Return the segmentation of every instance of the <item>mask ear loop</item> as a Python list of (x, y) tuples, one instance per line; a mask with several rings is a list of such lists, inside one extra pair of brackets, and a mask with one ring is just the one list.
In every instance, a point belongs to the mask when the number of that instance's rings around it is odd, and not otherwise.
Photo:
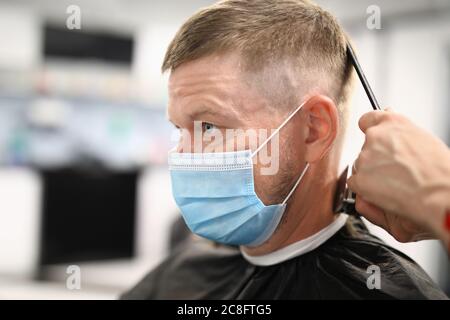
[(310, 165), (309, 163), (306, 163), (306, 165), (300, 176), (296, 182), (294, 186), (286, 197), (282, 203), (282, 205), (286, 204), (286, 203), (292, 195), (298, 186), (301, 181), (303, 177), (306, 173)]
[(299, 110), (303, 107), (306, 102), (307, 101), (305, 101), (290, 114), (288, 118), (286, 118), (280, 126), (270, 135), (268, 139), (264, 142), (251, 154), (251, 158), (253, 158), (269, 141), (277, 134), (278, 134), (281, 129), (285, 126), (287, 122), (292, 119)]
[[(296, 108), (283, 122), (269, 137), (269, 138), (263, 143), (251, 154), (251, 158), (252, 158), (281, 130), (296, 114), (304, 105), (307, 101), (304, 101), (301, 105)], [(303, 177), (307, 171), (309, 167), (309, 163), (306, 163), (306, 165), (300, 176), (297, 180), (294, 186), (286, 197), (282, 203), (282, 205), (286, 204), (286, 203), (292, 195), (294, 191), (295, 191)]]

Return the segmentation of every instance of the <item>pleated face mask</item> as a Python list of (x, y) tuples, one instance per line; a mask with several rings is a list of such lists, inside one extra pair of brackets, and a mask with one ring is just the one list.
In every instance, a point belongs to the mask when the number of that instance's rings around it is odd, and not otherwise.
[(301, 108), (302, 104), (273, 132), (271, 136), (254, 151), (248, 150), (231, 152), (201, 153), (169, 153), (169, 169), (171, 174), (172, 190), (174, 198), (187, 225), (193, 233), (216, 242), (232, 245), (258, 246), (271, 237), (278, 225), (286, 209), (286, 203), (295, 190), (308, 169), (309, 164), (307, 164), (290, 192), (281, 204), (265, 205), (256, 194), (254, 185), (253, 158)]

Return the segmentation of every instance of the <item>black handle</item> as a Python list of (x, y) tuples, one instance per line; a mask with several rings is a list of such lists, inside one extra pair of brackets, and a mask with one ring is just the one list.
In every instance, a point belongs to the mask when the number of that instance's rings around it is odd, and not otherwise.
[(382, 110), (379, 105), (377, 100), (372, 90), (364, 73), (354, 52), (352, 47), (351, 47), (350, 43), (347, 43), (347, 53), (348, 57), (351, 61), (356, 71), (361, 82), (374, 110)]

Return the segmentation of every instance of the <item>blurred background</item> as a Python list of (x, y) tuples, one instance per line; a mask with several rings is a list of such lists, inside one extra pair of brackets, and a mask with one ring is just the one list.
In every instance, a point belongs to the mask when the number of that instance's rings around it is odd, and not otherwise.
[[(135, 0), (0, 0), (0, 299), (115, 299), (164, 258), (171, 246), (171, 227), (179, 215), (171, 196), (169, 176), (165, 163), (173, 132), (165, 117), (167, 77), (160, 74), (160, 67), (166, 47), (183, 21), (199, 8), (214, 2), (205, 0), (173, 0), (157, 1)], [(450, 139), (450, 0), (319, 0), (320, 4), (335, 15), (353, 39), (361, 62), (381, 104), (392, 107), (449, 143)], [(446, 292), (450, 293), (450, 272), (447, 254), (436, 240), (402, 245), (378, 228), (370, 226), (375, 233), (416, 260)], [(357, 128), (357, 118), (371, 107), (359, 84), (353, 102), (352, 118), (341, 166), (353, 161), (364, 142)], [(66, 283), (69, 265), (78, 265), (81, 271), (81, 290), (67, 290)], [(65, 23), (74, 11), (67, 11), (74, 4), (81, 10), (81, 29), (69, 29)], [(381, 28), (368, 27), (367, 21), (373, 14), (373, 4), (381, 11)]]

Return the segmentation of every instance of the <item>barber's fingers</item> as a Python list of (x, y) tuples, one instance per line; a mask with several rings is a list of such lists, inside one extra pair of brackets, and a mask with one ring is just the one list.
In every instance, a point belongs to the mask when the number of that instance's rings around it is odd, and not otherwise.
[(383, 119), (384, 115), (383, 111), (372, 111), (367, 113), (366, 113), (360, 118), (358, 123), (361, 130), (364, 134), (367, 130), (367, 129), (371, 127), (380, 124)]
[(357, 173), (353, 173), (347, 180), (347, 184), (350, 190), (356, 194), (359, 195), (366, 195), (368, 190), (367, 189), (366, 183), (363, 181), (361, 181), (361, 175)]
[(372, 182), (366, 173), (356, 172), (358, 173), (354, 173), (347, 179), (347, 184), (351, 191), (367, 200), (372, 201), (374, 191), (373, 188), (373, 184)]
[(383, 121), (387, 119), (391, 114), (392, 116), (393, 111), (391, 108), (387, 108), (383, 111), (379, 110), (375, 111), (372, 111), (365, 114), (360, 118), (359, 122), (359, 126), (361, 130), (365, 133), (368, 128), (375, 126), (379, 124)]
[(351, 172), (353, 176), (354, 173), (355, 175), (357, 171), (356, 162), (356, 161), (354, 161), (352, 167)]
[(368, 168), (372, 162), (373, 153), (369, 150), (365, 150), (367, 149), (367, 141), (366, 141), (363, 146), (360, 153), (359, 153), (357, 158), (356, 159), (353, 163), (352, 168), (352, 175), (354, 175), (363, 171)]
[[(366, 164), (367, 164), (367, 151), (362, 150), (355, 161), (353, 162), (352, 169), (352, 175), (353, 175), (359, 172), (360, 169)], [(364, 150), (364, 147), (363, 148)]]
[(356, 202), (355, 206), (358, 213), (359, 213), (368, 220), (374, 224), (385, 229), (387, 228), (387, 223), (385, 213), (383, 210), (376, 206), (369, 203), (359, 196), (357, 194), (356, 198)]
[(347, 180), (347, 184), (349, 187), (353, 192), (356, 192), (356, 188), (357, 189), (359, 188), (358, 179), (358, 178), (354, 172)]

